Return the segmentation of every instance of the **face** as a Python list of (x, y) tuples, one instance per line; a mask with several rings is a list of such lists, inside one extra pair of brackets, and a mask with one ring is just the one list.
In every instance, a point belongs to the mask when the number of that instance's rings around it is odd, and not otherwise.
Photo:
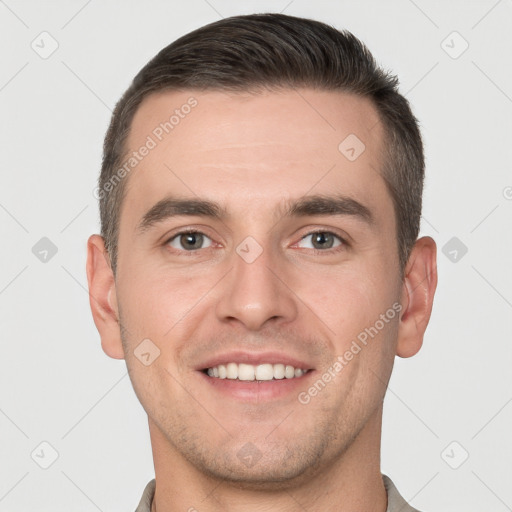
[[(129, 175), (121, 214), (118, 261), (115, 289), (125, 357), (135, 391), (148, 414), (151, 428), (167, 451), (206, 474), (230, 480), (258, 483), (285, 481), (309, 475), (338, 459), (378, 415), (395, 355), (402, 285), (400, 281), (393, 203), (381, 176), (383, 135), (375, 109), (367, 100), (347, 94), (307, 90), (270, 92), (255, 95), (214, 92), (168, 92), (148, 97), (137, 112), (128, 141), (129, 153), (151, 146)], [(167, 133), (162, 126), (178, 108), (179, 113)]]

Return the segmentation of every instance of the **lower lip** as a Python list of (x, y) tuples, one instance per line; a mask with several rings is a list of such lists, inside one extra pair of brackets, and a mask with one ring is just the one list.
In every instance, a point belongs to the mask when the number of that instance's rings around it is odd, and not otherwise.
[(315, 372), (311, 370), (300, 377), (295, 377), (291, 379), (277, 379), (266, 381), (243, 381), (231, 379), (222, 379), (209, 376), (202, 372), (198, 372), (200, 376), (207, 384), (211, 386), (217, 391), (236, 399), (247, 402), (258, 402), (274, 400), (291, 395), (298, 396), (299, 393), (308, 389), (310, 377)]

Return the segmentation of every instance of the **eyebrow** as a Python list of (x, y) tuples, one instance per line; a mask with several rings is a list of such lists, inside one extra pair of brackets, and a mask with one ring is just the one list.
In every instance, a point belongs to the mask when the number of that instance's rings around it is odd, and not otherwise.
[(177, 216), (194, 216), (207, 217), (219, 220), (225, 216), (225, 211), (216, 203), (202, 199), (186, 199), (172, 198), (168, 197), (163, 199), (158, 202), (145, 213), (138, 225), (137, 230), (142, 233), (157, 224), (169, 218)]
[[(343, 195), (330, 196), (324, 195), (304, 196), (297, 200), (289, 201), (282, 210), (281, 217), (287, 217), (342, 215), (356, 217), (371, 226), (374, 222), (373, 214), (368, 207), (354, 199)], [(218, 204), (209, 200), (167, 197), (159, 201), (144, 214), (136, 229), (142, 233), (160, 222), (176, 216), (192, 216), (205, 217), (220, 220), (226, 217), (226, 210)]]
[(288, 210), (285, 214), (290, 216), (343, 215), (356, 217), (370, 225), (374, 224), (374, 219), (371, 210), (366, 206), (354, 199), (347, 196), (339, 195), (333, 196), (317, 195), (306, 196), (290, 204)]

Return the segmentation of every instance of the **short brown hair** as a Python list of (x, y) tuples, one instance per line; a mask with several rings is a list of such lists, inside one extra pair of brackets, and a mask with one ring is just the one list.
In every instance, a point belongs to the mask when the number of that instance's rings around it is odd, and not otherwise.
[(113, 187), (106, 187), (112, 180), (127, 149), (125, 145), (133, 118), (142, 101), (150, 94), (167, 90), (220, 90), (236, 92), (252, 92), (300, 87), (352, 93), (369, 99), (375, 106), (384, 128), (387, 149), (382, 174), (393, 200), (396, 219), (399, 263), (402, 272), (419, 232), (424, 174), (423, 146), (417, 121), (412, 113), (408, 102), (398, 91), (398, 79), (380, 68), (365, 45), (348, 31), (340, 31), (322, 22), (279, 14), (266, 13), (231, 17), (207, 25), (183, 36), (159, 52), (137, 75), (116, 106), (104, 142), (104, 152), (99, 184), (101, 231), (115, 274), (121, 206), (126, 188), (124, 179)]

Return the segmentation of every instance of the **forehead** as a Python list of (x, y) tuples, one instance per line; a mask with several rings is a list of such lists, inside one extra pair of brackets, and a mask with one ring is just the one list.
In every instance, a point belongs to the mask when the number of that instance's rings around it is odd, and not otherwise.
[(377, 202), (386, 191), (381, 175), (383, 134), (376, 110), (369, 100), (351, 94), (305, 89), (290, 89), (278, 92), (244, 93), (230, 93), (215, 91), (176, 91), (154, 94), (144, 100), (135, 115), (127, 142), (127, 159), (135, 152), (137, 161), (129, 175), (122, 216), (132, 211), (143, 211), (168, 194), (205, 197), (226, 204), (239, 200), (238, 208), (257, 207), (260, 212), (267, 204), (311, 193), (346, 193)]

